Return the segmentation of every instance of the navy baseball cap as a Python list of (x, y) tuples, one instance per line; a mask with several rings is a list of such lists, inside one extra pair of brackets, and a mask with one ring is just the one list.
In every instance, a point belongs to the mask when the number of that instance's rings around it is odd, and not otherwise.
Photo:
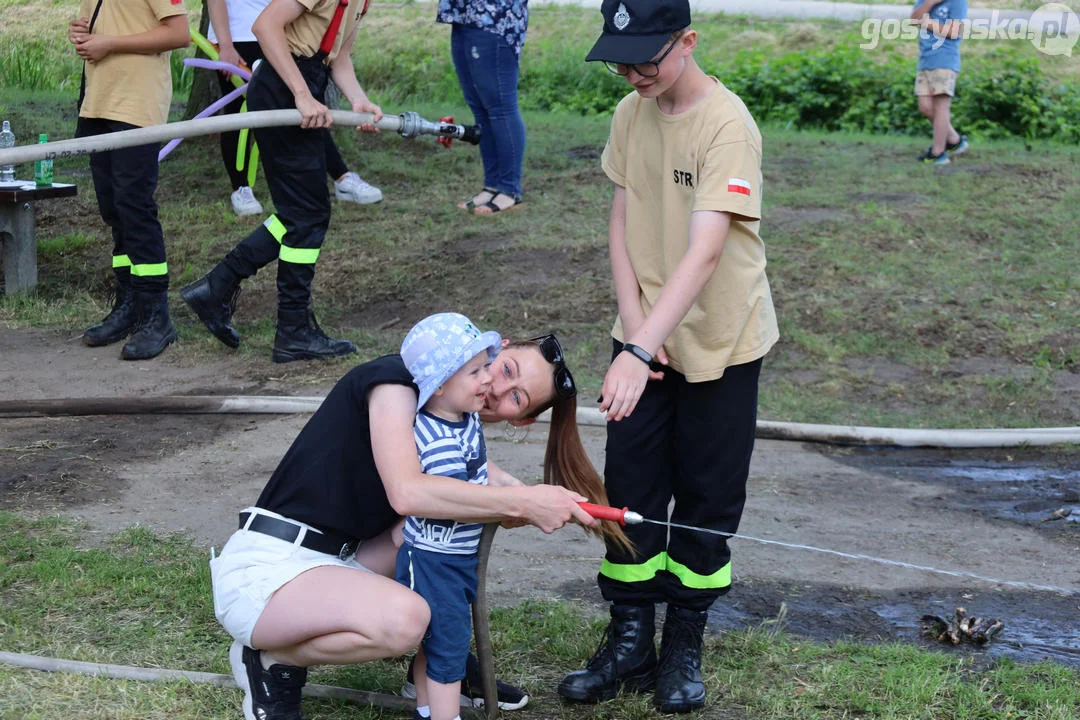
[(692, 24), (688, 0), (602, 0), (601, 11), (604, 21), (603, 32), (587, 56), (586, 61), (603, 61), (628, 64), (645, 63), (655, 58), (674, 33)]

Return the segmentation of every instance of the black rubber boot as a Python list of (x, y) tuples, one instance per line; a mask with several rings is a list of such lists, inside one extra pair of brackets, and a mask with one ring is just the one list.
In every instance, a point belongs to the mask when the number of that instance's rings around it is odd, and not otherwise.
[(140, 360), (154, 358), (163, 352), (177, 337), (177, 332), (171, 320), (168, 309), (167, 294), (166, 290), (141, 290), (135, 292), (135, 307), (137, 315), (137, 324), (128, 341), (122, 348), (121, 357), (126, 360)]
[(219, 265), (205, 276), (181, 289), (181, 295), (184, 301), (195, 313), (211, 333), (228, 347), (235, 348), (239, 346), (240, 340), (238, 333), (231, 325), (231, 319), (236, 307), (236, 301), (240, 292), (240, 281), (235, 275)]
[(661, 644), (659, 669), (654, 699), (657, 708), (664, 713), (685, 713), (702, 707), (705, 702), (705, 688), (700, 670), (703, 640), (708, 611), (697, 611), (668, 605)]
[(299, 360), (332, 358), (357, 352), (356, 346), (350, 341), (330, 338), (322, 331), (310, 309), (298, 310), (285, 310), (279, 309), (277, 330), (271, 360), (277, 364)]
[(109, 345), (125, 338), (131, 333), (136, 323), (136, 314), (134, 304), (134, 291), (131, 284), (130, 274), (126, 272), (122, 274), (118, 272), (116, 276), (117, 282), (113, 308), (101, 322), (87, 329), (82, 336), (83, 342), (87, 345), (93, 347)]
[(620, 690), (643, 692), (652, 689), (656, 680), (657, 657), (654, 643), (655, 623), (655, 609), (654, 605), (640, 606), (613, 604), (610, 610), (611, 620), (605, 632), (605, 637), (584, 670), (573, 672), (563, 678), (558, 687), (558, 694), (566, 699), (582, 702), (599, 702), (614, 698)]

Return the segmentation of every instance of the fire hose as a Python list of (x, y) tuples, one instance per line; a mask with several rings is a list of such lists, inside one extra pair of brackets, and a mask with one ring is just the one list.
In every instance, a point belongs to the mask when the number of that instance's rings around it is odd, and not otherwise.
[[(60, 159), (167, 141), (172, 139), (193, 137), (249, 128), (261, 128), (300, 125), (303, 117), (298, 110), (284, 109), (225, 115), (151, 126), (112, 133), (37, 144), (24, 145), (0, 151), (0, 165), (27, 163), (43, 159)], [(481, 132), (479, 126), (456, 124), (444, 121), (430, 121), (411, 111), (395, 115), (387, 115), (373, 124), (377, 129), (395, 132), (408, 139), (428, 134), (446, 140), (458, 139), (474, 145), (480, 143)], [(330, 110), (335, 125), (358, 126), (373, 122), (374, 114), (340, 110)]]
[(850, 559), (863, 560), (926, 572), (973, 579), (991, 584), (1008, 586), (1031, 590), (1052, 592), (1064, 595), (1078, 594), (1076, 590), (1057, 586), (1045, 585), (1019, 581), (1012, 581), (989, 577), (962, 570), (943, 569), (856, 553), (849, 553), (831, 549), (759, 538), (741, 534), (665, 521), (646, 518), (639, 513), (625, 507), (619, 508), (583, 502), (578, 502), (579, 506), (587, 513), (596, 519), (616, 522), (623, 526), (646, 523), (675, 529), (719, 535), (729, 538), (746, 540), (771, 545), (823, 553)]

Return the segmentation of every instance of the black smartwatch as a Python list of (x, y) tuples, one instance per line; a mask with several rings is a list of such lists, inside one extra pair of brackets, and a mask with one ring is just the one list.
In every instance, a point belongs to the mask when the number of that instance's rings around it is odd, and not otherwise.
[(647, 365), (652, 365), (653, 357), (650, 353), (643, 348), (637, 345), (627, 343), (622, 346), (622, 352), (629, 352)]

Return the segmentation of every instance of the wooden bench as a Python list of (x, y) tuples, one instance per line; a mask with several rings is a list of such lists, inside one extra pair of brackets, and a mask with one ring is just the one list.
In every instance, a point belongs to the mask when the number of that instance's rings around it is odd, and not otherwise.
[(77, 187), (72, 184), (55, 183), (48, 187), (35, 187), (31, 181), (19, 186), (0, 186), (0, 243), (3, 247), (2, 255), (4, 270), (5, 290), (8, 295), (33, 292), (38, 281), (37, 267), (36, 224), (34, 202), (43, 199), (77, 195)]

